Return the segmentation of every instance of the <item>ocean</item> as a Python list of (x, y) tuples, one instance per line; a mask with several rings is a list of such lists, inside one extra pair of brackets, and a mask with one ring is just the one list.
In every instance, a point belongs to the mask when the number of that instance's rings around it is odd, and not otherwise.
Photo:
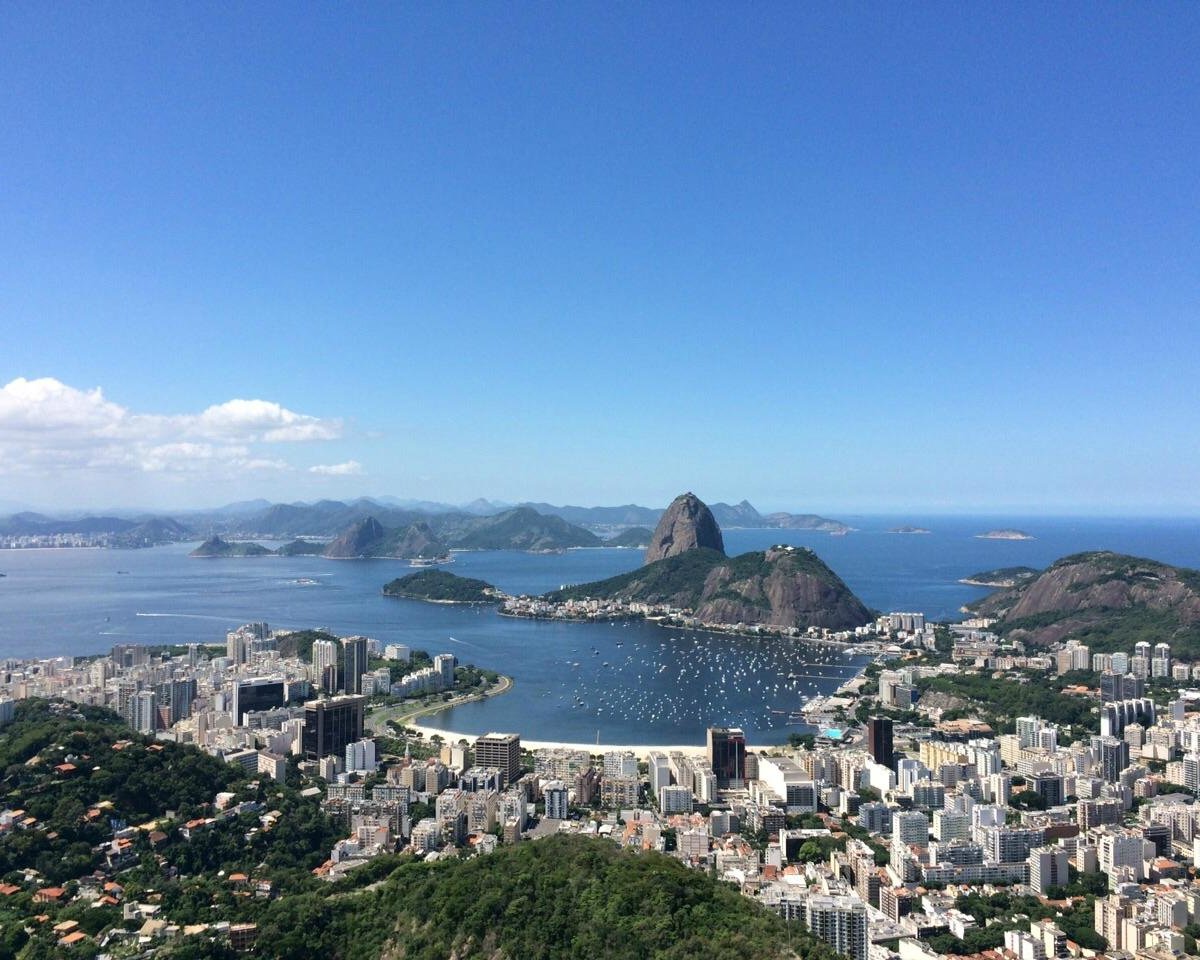
[[(72, 550), (0, 551), (0, 656), (15, 658), (102, 653), (118, 643), (222, 643), (226, 629), (261, 619), (278, 628), (325, 627), (339, 634), (360, 634), (458, 658), (514, 677), (513, 692), (427, 717), (423, 722), (468, 733), (514, 729), (530, 739), (612, 743), (699, 743), (708, 725), (742, 725), (753, 743), (781, 742), (792, 731), (805, 731), (790, 718), (807, 697), (830, 692), (866, 662), (826, 646), (670, 630), (646, 624), (574, 624), (502, 618), (489, 609), (455, 607), (384, 598), (379, 590), (386, 581), (412, 571), (402, 560), (335, 561), (313, 558), (190, 559), (191, 543), (134, 551)], [(727, 530), (724, 537), (730, 554), (783, 542), (811, 547), (874, 609), (922, 611), (931, 619), (955, 618), (962, 604), (988, 592), (956, 582), (971, 573), (1010, 565), (1045, 566), (1059, 557), (1084, 550), (1109, 549), (1200, 568), (1200, 518), (1160, 519), (969, 517), (839, 517), (858, 529), (841, 538), (809, 531)], [(592, 549), (545, 556), (506, 551), (458, 554), (450, 571), (491, 581), (508, 592), (538, 593), (623, 572), (641, 564), (640, 550)], [(1025, 541), (983, 540), (974, 535), (997, 528), (1020, 528), (1037, 538)], [(928, 528), (929, 534), (887, 533), (902, 523)]]

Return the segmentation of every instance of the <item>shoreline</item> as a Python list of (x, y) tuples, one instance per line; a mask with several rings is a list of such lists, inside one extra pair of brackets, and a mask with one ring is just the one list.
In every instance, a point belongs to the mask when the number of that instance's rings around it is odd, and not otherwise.
[[(758, 632), (754, 631), (736, 631), (717, 624), (704, 624), (693, 626), (664, 622), (658, 618), (636, 614), (600, 618), (584, 617), (563, 617), (532, 615), (508, 612), (500, 606), (496, 611), (499, 616), (522, 620), (576, 624), (593, 624), (635, 622), (646, 623), (660, 628), (745, 638), (788, 641), (828, 645), (848, 649), (880, 642), (875, 638), (862, 643), (803, 635), (793, 636), (770, 630)], [(861, 656), (878, 656), (878, 650), (863, 650)], [(448, 602), (425, 600), (418, 598), (398, 598), (403, 599), (416, 599), (422, 602)]]
[[(419, 725), (411, 722), (422, 716), (459, 706), (488, 699), (509, 692), (515, 685), (513, 678), (501, 673), (496, 684), (486, 690), (439, 703), (420, 706), (407, 712), (399, 712), (394, 715), (389, 715), (387, 710), (369, 715), (367, 725), (374, 733), (390, 733), (388, 723), (393, 720), (417, 730), (424, 729)], [(373, 726), (371, 721), (381, 720)]]
[[(637, 755), (640, 760), (645, 760), (647, 755), (652, 752), (670, 753), (677, 752), (702, 755), (706, 753), (707, 748), (705, 744), (675, 745), (635, 745), (536, 740), (528, 740), (521, 736), (521, 748), (533, 750), (544, 749), (562, 749), (587, 751), (591, 753), (600, 753), (612, 751), (630, 751)], [(407, 724), (411, 729), (415, 730), (428, 740), (435, 736), (439, 736), (448, 743), (464, 740), (472, 744), (482, 735), (461, 733), (440, 728), (416, 724)], [(761, 749), (784, 748), (784, 744), (759, 746), (747, 743), (747, 749)]]
[[(521, 735), (521, 746), (529, 750), (552, 749), (578, 750), (598, 753), (631, 751), (643, 762), (651, 752), (666, 753), (676, 752), (704, 755), (707, 751), (706, 744), (665, 745), (657, 744), (621, 744), (529, 739)], [(400, 721), (428, 741), (436, 736), (447, 742), (465, 741), (472, 745), (482, 734), (457, 732), (446, 728), (411, 722), (419, 717), (468, 703), (487, 699), (491, 696), (506, 692), (516, 683), (502, 674), (502, 680), (509, 680), (509, 685), (502, 690), (487, 691), (455, 703), (437, 704), (408, 715), (409, 721)], [(834, 693), (822, 697), (838, 697), (849, 684), (863, 681), (868, 664), (862, 664), (856, 673), (842, 682)], [(751, 743), (748, 739), (746, 747), (760, 752), (787, 749), (787, 743), (769, 744)], [(802, 725), (818, 732), (828, 725), (803, 720)]]

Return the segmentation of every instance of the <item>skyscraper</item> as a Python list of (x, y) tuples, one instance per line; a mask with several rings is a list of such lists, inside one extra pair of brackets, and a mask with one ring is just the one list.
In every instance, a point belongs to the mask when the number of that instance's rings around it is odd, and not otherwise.
[(130, 724), (137, 732), (145, 734), (153, 734), (158, 727), (158, 706), (156, 694), (150, 690), (143, 690), (136, 693), (130, 701)]
[(475, 743), (475, 765), (482, 767), (494, 767), (504, 773), (506, 786), (515, 782), (520, 777), (520, 736), (514, 733), (490, 733), (478, 738)]
[(547, 783), (542, 790), (545, 802), (546, 819), (566, 820), (568, 816), (568, 790), (565, 784), (558, 779)]
[(1129, 744), (1112, 736), (1102, 736), (1094, 739), (1095, 747), (1097, 751), (1102, 778), (1109, 783), (1115, 783), (1119, 782), (1121, 771), (1129, 766)]
[(323, 692), (330, 694), (335, 693), (339, 687), (338, 672), (338, 646), (333, 640), (316, 640), (312, 646), (312, 660), (314, 667), (314, 680)]
[(343, 688), (346, 694), (360, 694), (362, 689), (362, 677), (367, 669), (368, 650), (366, 637), (355, 636), (342, 638), (341, 642), (343, 647)]
[(286, 701), (284, 680), (277, 678), (254, 678), (249, 680), (235, 681), (233, 685), (232, 707), (231, 712), (234, 724), (241, 727), (245, 722), (245, 716), (248, 712), (271, 709), (282, 706)]
[(302, 738), (304, 754), (309, 759), (319, 759), (330, 755), (343, 756), (346, 746), (363, 738), (365, 698), (360, 696), (347, 695), (305, 702), (304, 730)]
[(455, 670), (457, 663), (457, 658), (452, 654), (438, 654), (433, 659), (433, 667), (439, 674), (443, 688), (447, 690), (453, 688), (455, 680)]
[(892, 720), (888, 717), (872, 717), (868, 722), (868, 751), (871, 757), (878, 763), (889, 768), (894, 768), (894, 752)]
[(707, 733), (707, 748), (708, 762), (714, 773), (718, 789), (741, 789), (745, 786), (746, 744), (744, 732), (739, 728), (709, 727)]

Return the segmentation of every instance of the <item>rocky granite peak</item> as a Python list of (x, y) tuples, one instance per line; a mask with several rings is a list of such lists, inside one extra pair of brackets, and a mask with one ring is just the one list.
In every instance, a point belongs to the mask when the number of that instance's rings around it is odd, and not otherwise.
[(335, 558), (356, 558), (369, 555), (373, 546), (386, 535), (386, 529), (372, 516), (356, 522), (329, 544), (325, 551), (325, 556)]
[(705, 548), (724, 554), (724, 545), (720, 527), (708, 506), (692, 493), (688, 492), (675, 498), (659, 520), (644, 558), (647, 564), (696, 549)]

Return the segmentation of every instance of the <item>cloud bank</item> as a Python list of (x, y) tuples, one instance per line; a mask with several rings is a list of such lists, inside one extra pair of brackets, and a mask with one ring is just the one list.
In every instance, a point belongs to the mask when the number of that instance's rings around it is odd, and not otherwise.
[[(81, 390), (51, 378), (30, 379), (16, 378), (0, 389), (0, 475), (32, 475), (80, 471), (226, 477), (252, 472), (287, 471), (295, 468), (271, 446), (341, 439), (344, 431), (343, 420), (322, 418), (295, 412), (273, 402), (259, 399), (231, 399), (194, 414), (162, 414), (135, 412), (105, 398), (101, 389)], [(361, 466), (354, 461), (310, 470), (315, 474), (337, 476), (361, 472)]]

